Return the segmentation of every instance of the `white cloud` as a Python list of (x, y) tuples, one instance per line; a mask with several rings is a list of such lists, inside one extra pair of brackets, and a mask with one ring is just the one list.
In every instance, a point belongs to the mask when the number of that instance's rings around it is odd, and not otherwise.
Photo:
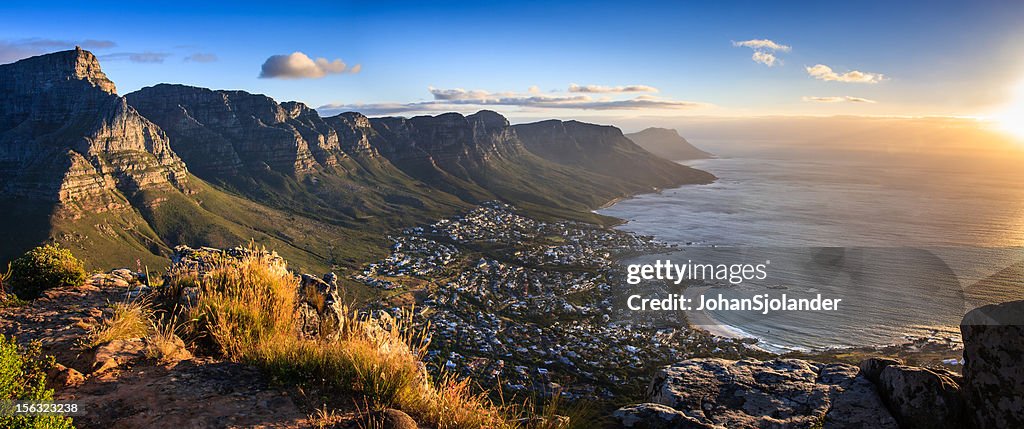
[(757, 63), (763, 64), (769, 67), (773, 67), (777, 62), (781, 65), (781, 61), (777, 59), (775, 55), (771, 53), (759, 51), (755, 51), (752, 56), (753, 61)]
[(858, 103), (876, 103), (876, 101), (860, 97), (846, 96), (805, 96), (801, 99), (806, 102), (833, 103), (845, 102)]
[(768, 39), (753, 39), (739, 42), (733, 41), (732, 43), (734, 47), (747, 47), (753, 49), (752, 60), (756, 63), (763, 64), (769, 67), (773, 67), (777, 64), (781, 65), (782, 62), (775, 53), (780, 52), (789, 52), (792, 47), (781, 44)]
[(324, 105), (318, 108), (324, 115), (352, 111), (357, 111), (369, 115), (383, 115), (416, 112), (436, 112), (472, 110), (492, 106), (502, 106), (522, 108), (596, 110), (604, 111), (617, 110), (679, 110), (706, 107), (710, 104), (689, 101), (675, 100), (647, 95), (642, 95), (631, 98), (619, 99), (605, 97), (595, 98), (585, 94), (543, 94), (531, 87), (527, 93), (505, 92), (492, 92), (480, 90), (466, 90), (461, 88), (441, 89), (430, 87), (429, 92), (435, 97), (432, 101), (405, 103), (384, 103), (352, 104), (336, 103)]
[(635, 85), (613, 86), (589, 85), (585, 85), (581, 86), (574, 83), (569, 86), (568, 91), (574, 93), (620, 93), (643, 92), (650, 92), (655, 93), (659, 92), (658, 89), (647, 85)]
[(836, 73), (831, 67), (821, 64), (817, 64), (806, 68), (807, 73), (816, 79), (826, 81), (832, 81), (850, 83), (877, 83), (887, 79), (885, 75), (878, 73), (863, 72), (854, 70), (841, 74)]
[(734, 47), (747, 47), (755, 50), (759, 50), (763, 51), (767, 50), (772, 51), (789, 52), (792, 47), (781, 44), (768, 39), (751, 39), (753, 40), (740, 41), (740, 42), (732, 41)]
[(358, 64), (350, 68), (340, 59), (330, 60), (321, 57), (314, 60), (302, 52), (297, 51), (287, 55), (273, 55), (264, 62), (261, 68), (260, 78), (279, 78), (288, 79), (321, 78), (329, 74), (354, 73), (361, 71), (361, 65)]

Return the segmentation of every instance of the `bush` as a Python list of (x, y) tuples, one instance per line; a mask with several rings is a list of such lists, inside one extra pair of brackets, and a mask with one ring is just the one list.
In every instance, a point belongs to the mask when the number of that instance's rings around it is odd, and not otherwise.
[[(0, 335), (0, 401), (22, 400), (53, 401), (53, 389), (46, 389), (46, 372), (54, 366), (53, 357), (42, 357), (39, 343), (34, 343), (27, 347), (18, 346), (14, 341)], [(9, 413), (0, 412), (0, 427), (14, 429), (32, 428), (37, 429), (68, 429), (73, 428), (71, 419), (60, 415), (16, 416)]]
[(13, 293), (22, 299), (32, 299), (37, 297), (45, 290), (56, 287), (73, 287), (82, 285), (86, 279), (86, 273), (83, 263), (72, 255), (70, 250), (61, 248), (56, 244), (48, 244), (31, 250), (13, 262), (11, 268), (11, 285)]

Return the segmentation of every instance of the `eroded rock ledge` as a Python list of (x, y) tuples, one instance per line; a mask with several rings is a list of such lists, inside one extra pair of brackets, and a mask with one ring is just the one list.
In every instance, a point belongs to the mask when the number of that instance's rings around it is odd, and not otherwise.
[(620, 408), (613, 415), (620, 425), (629, 428), (835, 428), (1024, 428), (1024, 330), (1020, 319), (1024, 317), (1024, 300), (979, 308), (967, 314), (961, 327), (965, 344), (963, 376), (945, 370), (907, 366), (895, 359), (871, 358), (856, 366), (844, 364), (826, 364), (795, 359), (757, 360), (692, 359), (661, 368), (656, 374), (647, 393), (649, 402)]

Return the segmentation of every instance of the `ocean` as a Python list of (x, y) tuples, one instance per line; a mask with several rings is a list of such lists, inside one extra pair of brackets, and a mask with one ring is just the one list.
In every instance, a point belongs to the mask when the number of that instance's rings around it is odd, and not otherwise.
[(959, 342), (959, 322), (965, 312), (979, 305), (1024, 298), (1024, 161), (1004, 156), (957, 156), (885, 151), (868, 148), (835, 150), (805, 145), (746, 146), (740, 143), (703, 144), (719, 158), (683, 163), (715, 174), (719, 179), (714, 184), (685, 186), (620, 201), (598, 212), (626, 220), (619, 228), (680, 246), (678, 252), (624, 261), (632, 264), (666, 258), (675, 262), (754, 263), (771, 260), (768, 278), (735, 284), (711, 281), (690, 289), (741, 298), (764, 293), (813, 297), (817, 294), (845, 298), (842, 312), (780, 312), (767, 315), (730, 311), (707, 311), (689, 320), (717, 325), (737, 335), (759, 338), (763, 347), (776, 351), (849, 346), (873, 346), (906, 342), (908, 338), (926, 336)]

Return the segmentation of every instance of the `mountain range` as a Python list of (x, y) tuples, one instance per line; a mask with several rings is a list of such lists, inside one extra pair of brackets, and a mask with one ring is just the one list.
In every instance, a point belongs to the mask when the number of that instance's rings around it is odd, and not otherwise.
[(278, 102), (264, 95), (162, 83), (120, 96), (91, 52), (75, 48), (0, 65), (0, 201), (6, 209), (0, 220), (0, 234), (8, 238), (0, 251), (0, 261), (7, 261), (43, 241), (61, 242), (97, 269), (121, 265), (128, 259), (160, 267), (176, 244), (225, 247), (251, 241), (279, 250), (299, 269), (319, 270), (356, 266), (384, 253), (387, 231), (452, 214), (488, 199), (509, 202), (540, 218), (567, 218), (607, 224), (616, 221), (590, 211), (613, 199), (660, 188), (714, 181), (713, 175), (657, 157), (633, 142), (615, 127), (554, 120), (512, 126), (504, 116), (487, 110), (466, 116), (455, 112), (432, 116), (369, 118), (353, 111), (326, 118), (300, 102)]

